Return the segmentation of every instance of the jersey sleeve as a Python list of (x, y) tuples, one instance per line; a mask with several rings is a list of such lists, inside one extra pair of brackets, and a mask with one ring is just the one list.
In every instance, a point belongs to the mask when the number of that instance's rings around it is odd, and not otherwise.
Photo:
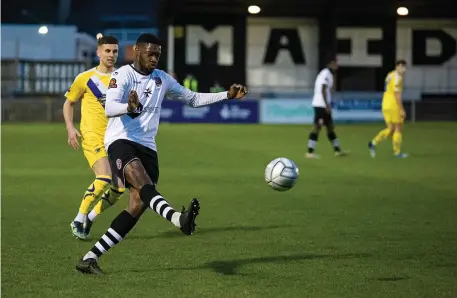
[(167, 89), (165, 95), (168, 99), (172, 99), (180, 101), (189, 106), (194, 107), (200, 107), (216, 103), (227, 99), (227, 92), (207, 93), (202, 93), (194, 92), (186, 88), (180, 84), (172, 77), (168, 74), (164, 73), (167, 83)]
[(402, 92), (403, 86), (403, 81), (401, 76), (397, 74), (395, 74), (394, 77), (394, 88), (395, 92)]
[(76, 102), (82, 97), (85, 92), (87, 82), (84, 81), (85, 76), (81, 74), (79, 74), (69, 88), (65, 94), (65, 96), (68, 100), (72, 102)]
[(125, 93), (129, 91), (129, 79), (128, 72), (122, 68), (114, 72), (111, 75), (106, 96), (105, 109), (105, 115), (108, 117), (114, 117), (122, 115), (127, 113), (128, 102), (127, 101), (127, 97)]
[(322, 85), (325, 85), (330, 88), (332, 84), (332, 73), (329, 71), (327, 69), (323, 78)]

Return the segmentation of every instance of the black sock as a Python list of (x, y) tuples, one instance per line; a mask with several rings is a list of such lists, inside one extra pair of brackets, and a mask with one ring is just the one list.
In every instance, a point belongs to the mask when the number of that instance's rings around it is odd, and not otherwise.
[(125, 210), (124, 210), (113, 220), (110, 227), (107, 231), (99, 240), (90, 251), (98, 257), (102, 255), (121, 241), (135, 225), (138, 219), (133, 217)]
[(308, 147), (308, 153), (313, 153), (317, 144), (318, 138), (318, 133), (314, 132), (311, 132), (309, 135), (307, 147)]
[(172, 217), (175, 211), (169, 204), (156, 189), (154, 185), (144, 185), (140, 191), (140, 195), (141, 199), (145, 205), (149, 207), (164, 218), (170, 221), (172, 220)]
[(340, 152), (341, 150), (340, 146), (339, 141), (335, 133), (335, 132), (331, 131), (333, 132), (329, 132), (327, 136), (333, 147), (335, 152)]

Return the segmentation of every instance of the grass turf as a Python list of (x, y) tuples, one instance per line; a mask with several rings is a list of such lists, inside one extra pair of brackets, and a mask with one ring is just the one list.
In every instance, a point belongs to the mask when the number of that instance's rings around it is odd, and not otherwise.
[[(366, 145), (382, 125), (338, 125), (337, 130), (344, 148), (351, 149), (352, 155), (346, 158), (335, 158), (323, 133), (317, 149), (323, 158), (319, 160), (305, 160), (303, 156), (308, 130), (307, 126), (181, 125), (162, 125), (158, 136), (160, 173), (159, 189), (176, 209), (188, 204), (190, 197), (199, 196), (202, 207), (196, 234), (189, 238), (151, 211), (147, 212), (127, 238), (101, 259), (101, 266), (108, 275), (101, 277), (82, 275), (75, 270), (75, 264), (104, 232), (112, 220), (126, 205), (126, 197), (99, 217), (93, 227), (92, 240), (84, 243), (72, 237), (69, 226), (77, 211), (82, 194), (94, 178), (82, 154), (67, 147), (65, 130), (62, 124), (2, 125), (2, 294), (6, 297), (79, 297), (87, 294), (94, 297), (150, 296), (233, 297), (457, 297), (457, 156), (455, 151), (457, 123), (423, 123), (407, 126), (404, 136), (404, 147), (412, 156), (404, 161), (392, 158), (390, 140), (378, 146), (378, 158), (370, 159)], [(263, 179), (264, 166), (279, 155), (293, 159), (300, 168), (300, 181), (289, 192), (276, 192), (268, 188)]]

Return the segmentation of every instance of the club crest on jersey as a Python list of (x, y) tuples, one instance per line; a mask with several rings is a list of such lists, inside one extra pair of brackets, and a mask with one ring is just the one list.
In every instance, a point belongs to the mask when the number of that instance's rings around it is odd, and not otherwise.
[(152, 78), (154, 79), (156, 87), (156, 89), (159, 89), (162, 85), (162, 81), (160, 77), (156, 77)]
[(117, 88), (117, 80), (115, 78), (111, 78), (110, 83), (109, 81), (108, 89), (115, 88)]
[(116, 162), (117, 169), (120, 170), (122, 169), (122, 161), (119, 159), (117, 159)]

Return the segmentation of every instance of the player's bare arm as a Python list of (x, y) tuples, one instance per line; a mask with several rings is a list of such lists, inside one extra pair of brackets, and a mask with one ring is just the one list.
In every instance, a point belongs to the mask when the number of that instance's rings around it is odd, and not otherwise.
[(140, 190), (146, 185), (152, 185), (153, 183), (148, 175), (145, 170), (144, 167), (139, 159), (136, 159), (131, 162), (125, 166), (124, 172), (125, 178), (134, 188), (130, 188), (131, 192), (133, 190), (137, 195), (131, 195), (129, 201), (128, 205), (127, 210), (132, 216), (136, 218), (142, 215), (142, 213), (146, 210), (148, 206), (143, 203), (139, 195)]
[(79, 149), (80, 145), (79, 146), (78, 136), (80, 139), (81, 135), (80, 132), (75, 128), (73, 123), (74, 107), (75, 102), (73, 102), (67, 99), (64, 104), (63, 109), (63, 115), (65, 120), (67, 132), (68, 134), (68, 144), (76, 150)]
[(332, 112), (331, 111), (327, 98), (327, 90), (328, 86), (325, 84), (323, 84), (322, 87), (322, 94), (323, 100), (326, 106), (326, 112), (328, 113)]
[(397, 92), (399, 91), (395, 92), (395, 97), (397, 104), (398, 108), (399, 106), (401, 116), (403, 117), (407, 116), (406, 115), (403, 104), (401, 94), (401, 92)]

